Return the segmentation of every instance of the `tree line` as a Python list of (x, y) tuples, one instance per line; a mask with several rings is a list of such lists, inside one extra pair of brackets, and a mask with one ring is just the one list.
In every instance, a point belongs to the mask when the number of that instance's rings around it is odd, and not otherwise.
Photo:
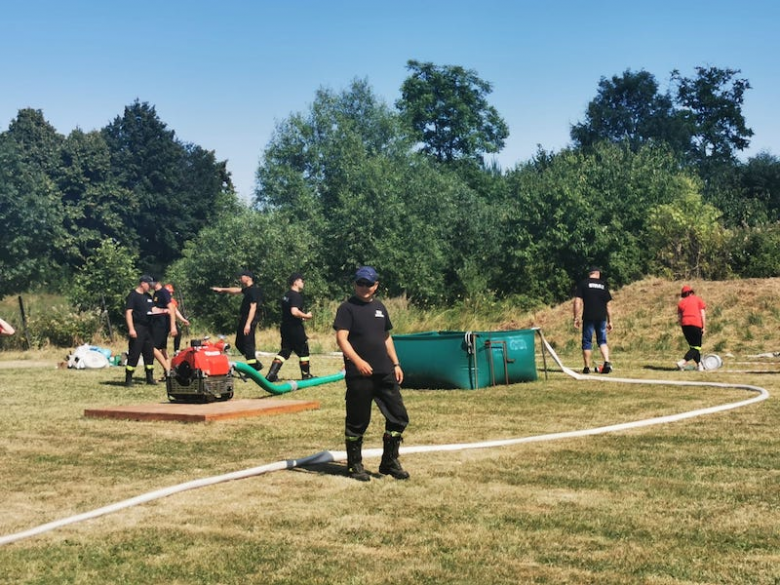
[[(701, 66), (688, 78), (672, 71), (670, 87), (663, 91), (649, 71), (629, 71), (601, 80), (581, 122), (571, 126), (571, 145), (557, 152), (544, 150), (506, 170), (484, 160), (487, 154), (501, 152), (510, 129), (488, 99), (493, 87), (473, 70), (409, 61), (409, 73), (394, 104), (383, 102), (365, 79), (355, 79), (343, 90), (318, 89), (308, 110), (294, 113), (278, 123), (257, 167), (255, 197), (248, 203), (237, 199), (225, 161), (217, 161), (212, 151), (180, 142), (148, 103), (135, 102), (105, 128), (87, 134), (77, 129), (63, 138), (37, 110), (23, 110), (0, 137), (0, 201), (7, 229), (0, 237), (0, 296), (40, 286), (64, 290), (83, 311), (103, 306), (120, 316), (122, 299), (142, 270), (175, 282), (204, 325), (226, 331), (233, 327), (236, 307), (209, 293), (209, 286), (229, 282), (241, 268), (254, 270), (269, 300), (281, 296), (288, 274), (301, 270), (307, 277), (307, 294), (315, 303), (344, 297), (355, 267), (366, 262), (378, 267), (384, 295), (404, 296), (420, 307), (440, 308), (483, 301), (510, 302), (523, 309), (564, 300), (588, 264), (601, 264), (614, 288), (651, 274), (672, 278), (770, 277), (780, 274), (776, 250), (780, 237), (780, 160), (766, 152), (741, 162), (738, 157), (753, 135), (741, 111), (750, 84), (735, 70)], [(278, 319), (276, 302), (270, 302), (264, 317), (269, 324)]]

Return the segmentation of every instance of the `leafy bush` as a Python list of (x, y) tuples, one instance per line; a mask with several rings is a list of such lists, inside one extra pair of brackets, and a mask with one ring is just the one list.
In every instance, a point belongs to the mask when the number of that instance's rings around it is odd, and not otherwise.
[(776, 253), (780, 245), (780, 226), (774, 224), (752, 228), (743, 228), (736, 230), (732, 239), (731, 264), (734, 272), (745, 278), (767, 278), (780, 276), (780, 256)]
[(100, 246), (75, 276), (73, 286), (69, 292), (69, 300), (78, 310), (90, 312), (106, 310), (113, 325), (123, 327), (125, 322), (124, 315), (125, 300), (130, 290), (137, 282), (139, 275), (135, 265), (135, 256), (127, 249), (112, 240), (107, 239), (102, 242)]
[(30, 335), (30, 343), (35, 347), (40, 348), (50, 345), (61, 347), (74, 347), (91, 342), (94, 336), (102, 329), (101, 311), (89, 311), (79, 312), (70, 307), (63, 305), (52, 306), (47, 312), (33, 315), (28, 320), (28, 331)]
[(305, 296), (310, 307), (316, 304), (324, 295), (325, 284), (317, 269), (316, 252), (311, 245), (311, 238), (305, 224), (292, 224), (279, 215), (262, 213), (254, 210), (245, 209), (235, 215), (222, 217), (215, 226), (204, 228), (197, 237), (186, 245), (182, 258), (172, 265), (168, 273), (169, 280), (175, 284), (178, 298), (186, 297), (188, 318), (197, 317), (206, 328), (225, 333), (235, 331), (241, 300), (240, 296), (213, 293), (211, 286), (229, 287), (239, 286), (235, 274), (245, 268), (255, 272), (255, 281), (263, 292), (265, 300), (260, 309), (261, 326), (277, 326), (280, 318), (279, 300), (287, 289), (286, 279), (294, 271), (304, 272), (306, 283)]
[(698, 181), (690, 180), (687, 187), (674, 202), (657, 206), (650, 209), (647, 229), (647, 245), (655, 254), (653, 267), (656, 274), (675, 279), (708, 278), (721, 278), (727, 275), (730, 235), (721, 222), (722, 213), (715, 207), (704, 202), (699, 191)]

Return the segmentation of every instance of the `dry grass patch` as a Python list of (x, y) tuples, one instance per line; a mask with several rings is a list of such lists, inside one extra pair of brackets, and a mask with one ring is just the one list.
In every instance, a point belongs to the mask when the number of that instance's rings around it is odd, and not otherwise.
[[(756, 405), (670, 424), (589, 437), (475, 450), (403, 455), (412, 478), (404, 483), (376, 476), (368, 485), (347, 479), (341, 462), (275, 473), (186, 492), (0, 548), (0, 583), (365, 584), (415, 583), (498, 584), (765, 584), (780, 583), (780, 484), (777, 398)], [(122, 388), (120, 369), (83, 372), (14, 367), (0, 369), (0, 533), (7, 534), (182, 482), (342, 447), (344, 384), (331, 384), (305, 390), (305, 398), (321, 401), (320, 411), (200, 424), (84, 419), (87, 407), (165, 400), (162, 387)], [(748, 397), (744, 390), (607, 383), (599, 376), (579, 383), (553, 371), (547, 381), (466, 391), (404, 391), (412, 420), (404, 445), (462, 443), (529, 436), (602, 426), (733, 402)], [(616, 293), (619, 320), (635, 319), (631, 329), (614, 332), (616, 373), (624, 377), (727, 381), (763, 386), (776, 393), (777, 373), (760, 373), (745, 354), (770, 345), (742, 341), (735, 332), (750, 320), (756, 340), (776, 326), (767, 308), (750, 319), (748, 309), (721, 305), (724, 298), (746, 299), (747, 289), (707, 292), (710, 283), (694, 284), (712, 306), (720, 307), (723, 340), (746, 347), (717, 372), (674, 372), (675, 351), (652, 350), (663, 332), (661, 311), (676, 297), (677, 283), (649, 282)], [(568, 305), (543, 314), (546, 334), (564, 349), (572, 335)], [(758, 307), (769, 306), (770, 283), (756, 283), (751, 294)], [(370, 449), (381, 445), (381, 418), (378, 412), (365, 441)], [(331, 373), (339, 362), (315, 355), (314, 371)], [(262, 396), (259, 386), (238, 383), (237, 398)], [(568, 365), (579, 365), (577, 346), (563, 353)], [(762, 361), (763, 368), (778, 371), (779, 359)], [(367, 459), (367, 468), (375, 472), (379, 460)]]

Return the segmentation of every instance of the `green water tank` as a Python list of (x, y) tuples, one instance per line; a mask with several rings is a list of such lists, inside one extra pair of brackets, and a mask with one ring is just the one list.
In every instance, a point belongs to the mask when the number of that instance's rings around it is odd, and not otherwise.
[(535, 341), (536, 329), (477, 332), (439, 331), (393, 336), (395, 347), (404, 372), (404, 388), (456, 389), (474, 389), (501, 384), (509, 384), (537, 380), (535, 357)]

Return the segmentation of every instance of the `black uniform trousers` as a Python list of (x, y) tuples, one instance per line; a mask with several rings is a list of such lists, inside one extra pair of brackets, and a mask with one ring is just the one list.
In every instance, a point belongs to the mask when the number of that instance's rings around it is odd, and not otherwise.
[(281, 327), (281, 350), (277, 353), (285, 360), (289, 359), (293, 352), (299, 357), (309, 358), (309, 347), (307, 337), (303, 326), (297, 327)]
[(698, 364), (701, 360), (701, 355), (700, 351), (703, 338), (702, 328), (700, 327), (689, 325), (684, 325), (682, 328), (683, 333), (689, 345), (689, 349), (684, 358), (686, 361), (693, 360)]
[(168, 315), (158, 317), (153, 317), (151, 327), (153, 343), (155, 348), (163, 351), (167, 350), (167, 343), (170, 330), (170, 323)]
[(154, 349), (152, 333), (152, 329), (150, 325), (135, 324), (134, 326), (137, 335), (136, 338), (129, 338), (129, 344), (127, 366), (133, 368), (137, 366), (140, 356), (143, 356), (145, 367), (152, 367), (154, 362)]
[(237, 332), (236, 333), (235, 346), (248, 361), (256, 359), (256, 344), (255, 340), (256, 322), (251, 323), (249, 334), (244, 334), (244, 321), (241, 321), (238, 326)]
[(390, 432), (402, 433), (405, 429), (409, 422), (408, 414), (402, 399), (400, 387), (395, 378), (395, 372), (385, 374), (376, 374), (369, 377), (351, 376), (345, 379), (347, 388), (345, 397), (346, 405), (346, 414), (345, 435), (349, 437), (362, 437), (370, 424), (372, 405), (375, 401), (379, 409), (385, 418), (385, 431)]

